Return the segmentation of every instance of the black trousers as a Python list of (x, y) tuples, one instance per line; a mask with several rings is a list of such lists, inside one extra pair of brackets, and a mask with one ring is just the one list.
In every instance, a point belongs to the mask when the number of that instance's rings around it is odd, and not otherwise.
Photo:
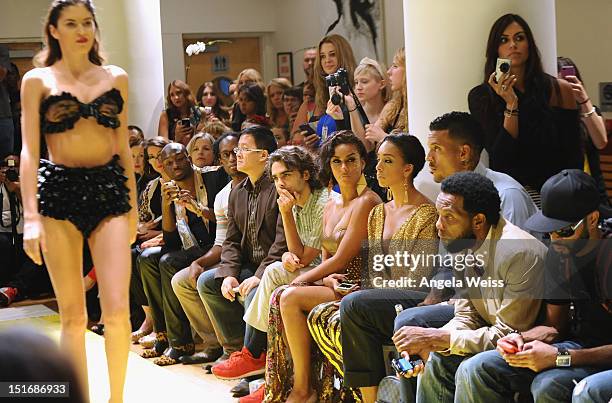
[(345, 375), (344, 381), (346, 386), (355, 388), (372, 386), (376, 386), (386, 374), (382, 348), (383, 344), (392, 344), (391, 338), (394, 332), (394, 322), (396, 318), (395, 304), (401, 304), (404, 309), (412, 308), (424, 300), (427, 294), (423, 292), (399, 289), (368, 289), (351, 293), (342, 299), (340, 307), (341, 337)]
[(37, 265), (27, 256), (23, 250), (23, 246), (22, 235), (18, 236), (17, 245), (12, 244), (12, 233), (0, 233), (0, 287), (13, 287), (18, 289), (18, 299), (23, 299), (51, 292), (52, 288), (47, 269), (44, 265)]

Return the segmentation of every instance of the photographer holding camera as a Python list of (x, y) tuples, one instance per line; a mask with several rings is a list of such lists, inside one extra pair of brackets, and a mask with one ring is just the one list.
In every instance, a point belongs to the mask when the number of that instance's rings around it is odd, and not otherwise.
[(23, 252), (23, 212), (21, 200), (19, 177), (19, 157), (15, 155), (9, 155), (2, 161), (0, 169), (0, 205), (2, 209), (0, 217), (0, 307), (4, 307), (9, 305), (18, 298), (22, 299), (27, 296), (49, 291), (51, 287), (47, 272), (34, 264)]

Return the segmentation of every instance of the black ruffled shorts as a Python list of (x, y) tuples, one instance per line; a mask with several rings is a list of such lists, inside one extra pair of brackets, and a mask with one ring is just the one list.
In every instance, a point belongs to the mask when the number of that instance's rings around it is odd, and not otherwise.
[(68, 220), (73, 223), (86, 239), (103, 219), (109, 216), (117, 216), (127, 213), (131, 207), (129, 203), (129, 191), (126, 185), (127, 177), (123, 174), (124, 170), (119, 164), (119, 155), (114, 155), (111, 161), (104, 165), (90, 168), (74, 168), (56, 164), (46, 160), (41, 160), (38, 172), (38, 191), (39, 213), (45, 216), (61, 220)]

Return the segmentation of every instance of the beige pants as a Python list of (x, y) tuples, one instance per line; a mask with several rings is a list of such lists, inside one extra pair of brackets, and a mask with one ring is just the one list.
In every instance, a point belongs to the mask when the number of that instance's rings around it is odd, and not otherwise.
[(211, 322), (196, 288), (189, 278), (189, 269), (188, 267), (177, 272), (173, 277), (171, 281), (172, 287), (193, 329), (201, 337), (206, 348), (215, 348), (220, 346), (218, 342)]
[(274, 262), (266, 267), (266, 268), (251, 303), (246, 310), (243, 318), (246, 323), (259, 330), (267, 333), (268, 329), (268, 315), (270, 303), (270, 298), (275, 289), (283, 285), (289, 284), (301, 274), (311, 269), (313, 267), (307, 267), (292, 273), (283, 268), (282, 262)]

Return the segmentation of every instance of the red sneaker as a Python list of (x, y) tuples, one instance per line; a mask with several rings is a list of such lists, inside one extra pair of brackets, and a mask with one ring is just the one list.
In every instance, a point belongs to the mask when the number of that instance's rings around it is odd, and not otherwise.
[(18, 292), (18, 288), (8, 287), (2, 287), (4, 288), (0, 288), (0, 307), (5, 307), (9, 305), (14, 301), (17, 296)]
[(215, 364), (212, 368), (212, 373), (217, 377), (221, 379), (228, 380), (238, 379), (254, 375), (264, 374), (265, 372), (266, 355), (262, 352), (259, 358), (254, 358), (250, 352), (246, 347), (243, 347), (241, 351), (238, 351), (231, 354), (228, 360)]
[(247, 396), (243, 397), (239, 399), (239, 403), (260, 403), (263, 401), (264, 397), (265, 387), (265, 383), (264, 383), (255, 391)]

